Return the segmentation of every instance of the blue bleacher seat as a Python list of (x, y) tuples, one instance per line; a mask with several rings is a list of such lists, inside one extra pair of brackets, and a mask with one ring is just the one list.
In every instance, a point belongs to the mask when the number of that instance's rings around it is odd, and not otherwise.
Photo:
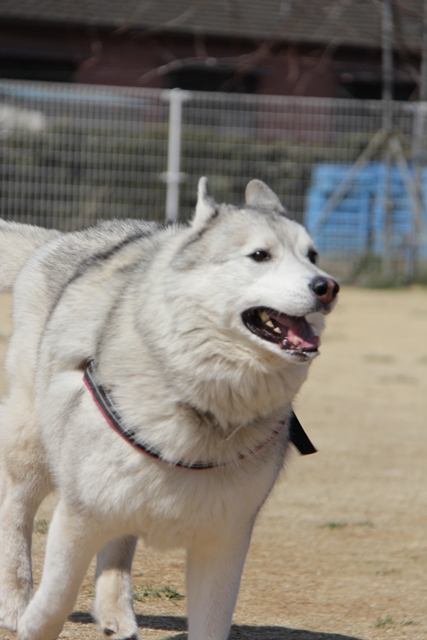
[[(385, 165), (380, 162), (371, 162), (354, 175), (343, 197), (323, 221), (319, 223), (323, 208), (331, 196), (346, 177), (352, 168), (352, 164), (318, 164), (313, 167), (311, 181), (306, 197), (305, 224), (313, 236), (317, 246), (324, 253), (369, 252), (380, 255), (384, 252), (385, 242), (385, 205), (384, 200), (386, 172)], [(397, 166), (392, 164), (390, 172), (390, 197), (392, 202), (391, 219), (391, 245), (397, 250), (408, 245), (412, 227), (412, 213), (411, 201)], [(427, 198), (427, 170), (423, 172), (423, 197)]]

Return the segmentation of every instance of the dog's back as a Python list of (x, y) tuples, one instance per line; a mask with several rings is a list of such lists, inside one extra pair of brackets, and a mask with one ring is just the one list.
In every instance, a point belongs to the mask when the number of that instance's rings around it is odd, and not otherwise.
[[(104, 221), (85, 230), (65, 234), (55, 230), (41, 228), (36, 226), (0, 220), (0, 293), (10, 291), (14, 284), (20, 272), (34, 252), (43, 246), (48, 245), (32, 259), (31, 270), (42, 269), (47, 277), (52, 277), (56, 281), (67, 281), (83, 264), (89, 264), (92, 260), (101, 259), (134, 239), (148, 234), (159, 225), (142, 221), (125, 219)], [(62, 269), (55, 268), (55, 263), (60, 264)]]
[(36, 384), (35, 373), (38, 363), (40, 341), (49, 318), (68, 284), (81, 275), (92, 265), (97, 262), (101, 263), (107, 258), (131, 242), (149, 234), (159, 226), (155, 223), (128, 219), (103, 221), (85, 230), (68, 233), (63, 233), (30, 225), (0, 221), (0, 293), (13, 290), (12, 308), (14, 329), (6, 360), (6, 369), (10, 381), (19, 379), (19, 387), (24, 388), (31, 398)]
[(40, 246), (60, 236), (60, 232), (55, 230), (49, 230), (34, 226), (0, 220), (0, 292), (5, 292), (10, 291), (14, 283), (19, 272), (31, 254)]

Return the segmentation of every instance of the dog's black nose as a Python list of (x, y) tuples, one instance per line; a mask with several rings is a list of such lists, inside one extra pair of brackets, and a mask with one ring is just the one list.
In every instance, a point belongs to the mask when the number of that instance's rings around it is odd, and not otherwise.
[(332, 302), (336, 297), (339, 291), (339, 286), (337, 282), (331, 278), (326, 277), (322, 276), (316, 276), (310, 283), (310, 287), (319, 300), (323, 303), (328, 304)]

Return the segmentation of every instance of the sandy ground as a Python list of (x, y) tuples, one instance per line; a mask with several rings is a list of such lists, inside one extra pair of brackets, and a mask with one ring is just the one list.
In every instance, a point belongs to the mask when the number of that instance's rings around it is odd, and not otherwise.
[[(399, 291), (343, 289), (338, 307), (329, 319), (321, 357), (316, 360), (296, 407), (298, 416), (320, 452), (304, 458), (295, 453), (257, 523), (242, 582), (231, 639), (268, 640), (380, 640), (388, 638), (418, 640), (427, 639), (427, 423), (427, 289), (416, 288)], [(154, 591), (168, 585), (185, 594), (182, 553), (161, 556), (139, 546), (134, 567), (134, 581), (139, 593), (148, 593), (135, 603), (143, 638), (185, 640), (185, 601), (170, 600)], [(60, 638), (89, 639), (101, 637), (90, 617), (93, 568), (84, 582), (74, 611)], [(8, 298), (1, 298), (0, 347), (2, 357), (10, 330)], [(35, 576), (39, 578), (46, 535), (37, 531), (34, 536)], [(52, 510), (52, 499), (43, 505), (37, 517), (37, 528), (43, 530)], [(16, 635), (0, 630), (0, 640), (12, 640)]]

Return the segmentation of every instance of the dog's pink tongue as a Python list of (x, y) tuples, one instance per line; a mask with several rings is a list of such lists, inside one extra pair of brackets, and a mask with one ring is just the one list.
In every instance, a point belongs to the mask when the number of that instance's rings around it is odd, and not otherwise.
[(288, 339), (290, 343), (294, 345), (298, 348), (306, 349), (313, 348), (317, 348), (319, 344), (319, 336), (314, 335), (309, 324), (305, 323), (309, 329), (309, 332), (307, 332), (305, 327), (299, 327), (292, 326), (288, 327), (287, 339)]
[(286, 337), (290, 344), (299, 349), (316, 349), (319, 344), (319, 336), (315, 335), (309, 323), (303, 318), (292, 317), (281, 314), (276, 316), (275, 315), (275, 320), (283, 327), (287, 329)]

